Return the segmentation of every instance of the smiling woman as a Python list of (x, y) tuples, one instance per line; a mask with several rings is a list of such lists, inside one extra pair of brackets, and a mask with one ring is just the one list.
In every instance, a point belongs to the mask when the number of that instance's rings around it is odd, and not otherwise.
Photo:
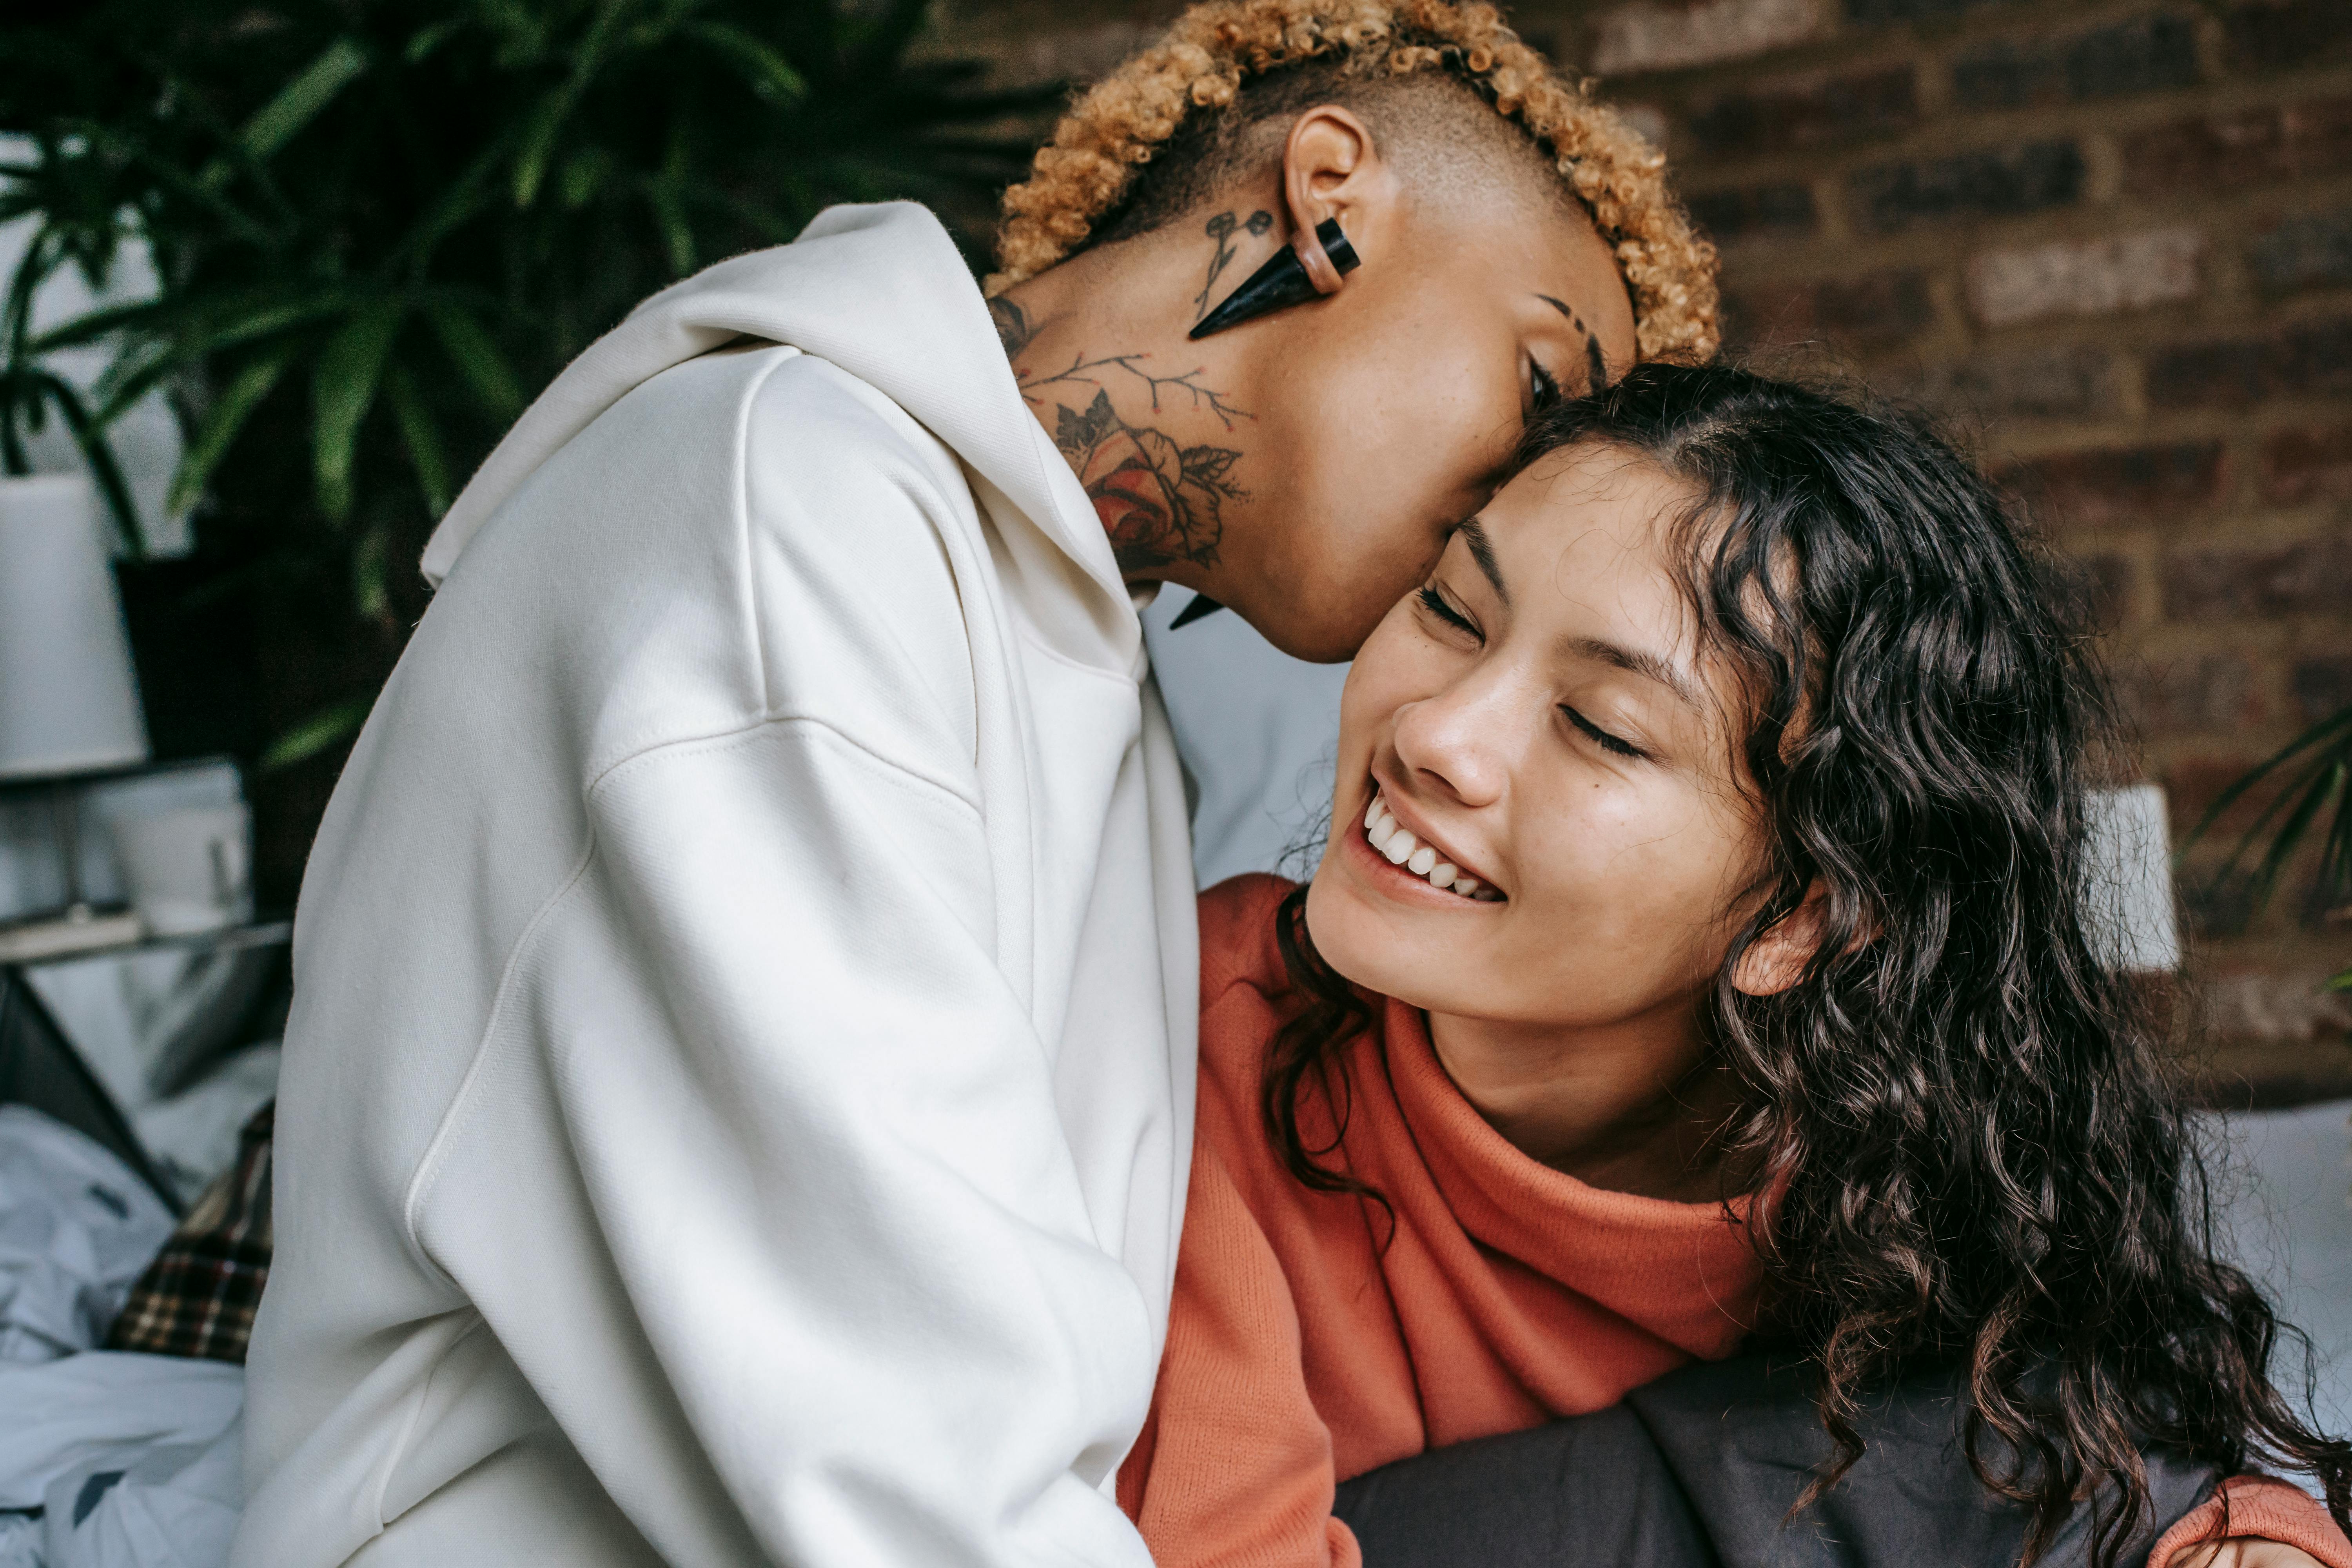
[[(1728, 369), (1651, 365), (1533, 420), (1511, 479), (1381, 621), (1355, 660), (1342, 701), (1333, 836), (1309, 887), (1247, 878), (1204, 897), (1201, 1130), (1170, 1340), (1152, 1418), (1120, 1489), (1161, 1563), (1353, 1563), (1354, 1537), (1332, 1514), (1334, 1483), (1428, 1449), (1601, 1409), (1679, 1365), (1758, 1345), (1804, 1369), (1824, 1437), (1807, 1505), (1851, 1473), (1880, 1394), (1915, 1374), (1958, 1380), (1966, 1464), (1873, 1504), (2011, 1521), (2006, 1555), (2180, 1568), (2213, 1538), (2256, 1543), (2242, 1563), (2351, 1565), (2352, 1448), (2313, 1429), (2267, 1379), (2283, 1325), (2208, 1234), (2199, 1159), (2126, 986), (2100, 969), (2085, 935), (2084, 799), (2101, 689), (2045, 567), (1967, 460), (1906, 420)], [(2147, 1455), (2163, 1452), (2229, 1477), (2263, 1463), (2315, 1476), (2328, 1500), (2241, 1475), (2187, 1513), (2157, 1508)]]

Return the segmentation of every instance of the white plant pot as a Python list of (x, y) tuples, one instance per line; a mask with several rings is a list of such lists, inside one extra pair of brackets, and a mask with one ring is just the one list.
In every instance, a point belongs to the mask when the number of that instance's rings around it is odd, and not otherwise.
[(148, 745), (119, 596), (109, 562), (100, 497), (87, 475), (0, 476), (0, 780), (37, 778), (142, 763), (148, 757)]

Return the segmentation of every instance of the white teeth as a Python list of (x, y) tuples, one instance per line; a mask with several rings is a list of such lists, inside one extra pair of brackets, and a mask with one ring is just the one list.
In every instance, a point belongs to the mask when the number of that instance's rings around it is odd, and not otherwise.
[(1440, 859), (1433, 847), (1423, 844), (1416, 836), (1402, 828), (1388, 809), (1383, 796), (1376, 790), (1366, 810), (1364, 819), (1366, 838), (1385, 858), (1428, 880), (1434, 888), (1483, 902), (1501, 901), (1501, 892), (1460, 871), (1453, 863)]

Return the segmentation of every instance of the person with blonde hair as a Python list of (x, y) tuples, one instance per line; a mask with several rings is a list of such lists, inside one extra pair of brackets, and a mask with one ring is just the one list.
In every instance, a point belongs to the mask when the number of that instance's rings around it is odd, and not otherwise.
[(793, 244), (723, 262), (650, 300), (560, 375), (491, 455), (440, 525), (423, 563), (439, 588), (338, 784), (304, 884), (278, 1125), (275, 1264), (252, 1343), (240, 1568), (433, 1563), (1146, 1564), (1112, 1482), (1146, 1415), (1166, 1328), (1192, 1134), (1197, 968), (1183, 782), (1145, 657), (1137, 605), (1162, 582), (1192, 587), (1302, 658), (1347, 658), (1496, 486), (1528, 419), (1648, 360), (1714, 353), (1714, 262), (1667, 193), (1661, 156), (1478, 6), (1414, 0), (1241, 0), (1202, 5), (1076, 101), (1006, 205), (1000, 272), (982, 289), (933, 216), (907, 204), (829, 210)]

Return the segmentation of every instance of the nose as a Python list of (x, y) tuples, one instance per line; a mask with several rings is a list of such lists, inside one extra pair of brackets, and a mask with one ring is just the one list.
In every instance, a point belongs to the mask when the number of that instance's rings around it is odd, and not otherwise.
[(1472, 809), (1495, 804), (1503, 796), (1514, 749), (1508, 682), (1475, 669), (1444, 689), (1400, 707), (1392, 728), (1392, 745), (1412, 787)]

